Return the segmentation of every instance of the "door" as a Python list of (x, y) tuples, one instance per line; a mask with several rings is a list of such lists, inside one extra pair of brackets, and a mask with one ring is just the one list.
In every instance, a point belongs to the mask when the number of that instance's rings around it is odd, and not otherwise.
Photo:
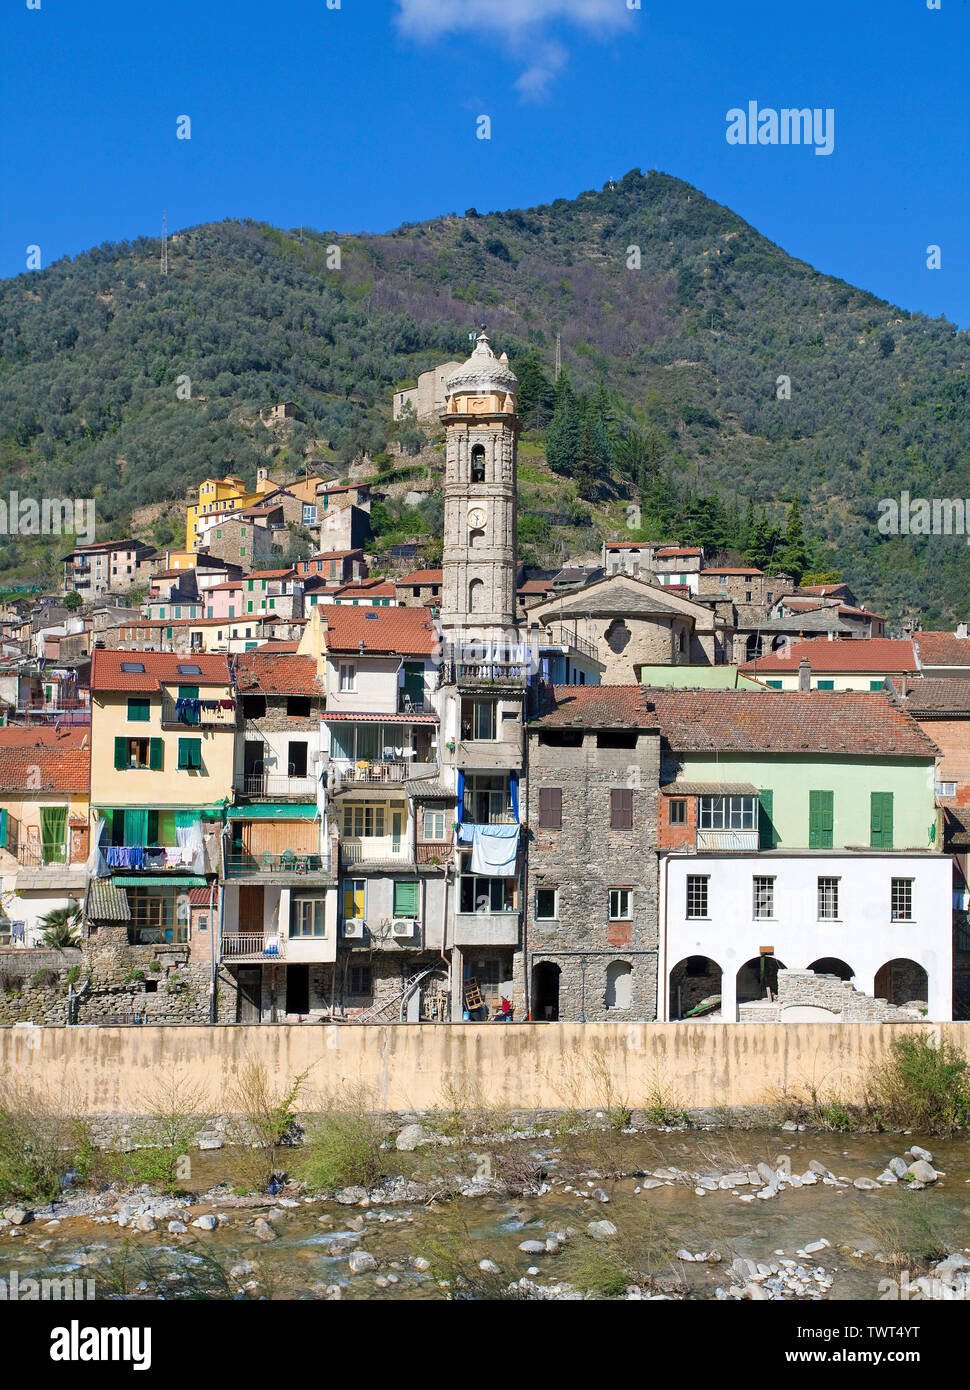
[(243, 933), (262, 933), (264, 928), (264, 889), (262, 885), (241, 885), (238, 890), (239, 896), (239, 909), (238, 913), (239, 931)]
[(286, 1012), (290, 1014), (305, 1015), (309, 1013), (309, 965), (290, 964), (286, 968)]
[(259, 1023), (261, 1016), (261, 985), (262, 967), (257, 967), (239, 968), (237, 986), (237, 1021), (241, 1023)]
[(262, 741), (247, 739), (244, 744), (244, 787), (247, 794), (252, 795), (260, 795), (262, 791), (262, 781), (265, 768), (265, 746)]
[(559, 1016), (559, 1001), (560, 967), (552, 962), (540, 962), (535, 966), (533, 974), (533, 1001), (532, 1016), (534, 1022), (557, 1021)]
[(423, 663), (404, 662), (404, 703), (406, 708), (420, 711), (423, 707), (424, 693), (424, 668)]

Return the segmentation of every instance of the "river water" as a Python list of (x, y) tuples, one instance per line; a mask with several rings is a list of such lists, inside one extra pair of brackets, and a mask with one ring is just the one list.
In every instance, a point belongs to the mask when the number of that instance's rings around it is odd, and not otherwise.
[[(423, 1147), (412, 1153), (388, 1152), (388, 1172), (397, 1175), (365, 1196), (343, 1193), (345, 1201), (308, 1196), (291, 1184), (273, 1197), (232, 1195), (230, 1151), (194, 1155), (188, 1195), (169, 1200), (144, 1190), (66, 1195), (63, 1205), (36, 1209), (25, 1224), (0, 1228), (0, 1271), (6, 1279), (82, 1278), (98, 1297), (155, 1297), (403, 1299), (618, 1296), (629, 1286), (647, 1296), (702, 1299), (735, 1296), (756, 1281), (768, 1297), (873, 1300), (892, 1296), (892, 1281), (913, 1281), (945, 1255), (970, 1250), (970, 1149), (965, 1138), (712, 1129), (561, 1138), (543, 1133), (502, 1145), (500, 1159), (535, 1169), (535, 1190), (513, 1195), (493, 1191), (477, 1196), (448, 1195), (490, 1170), (491, 1159), (459, 1147)], [(805, 1175), (813, 1162), (831, 1173), (830, 1181), (782, 1188), (765, 1200), (751, 1183), (708, 1190), (702, 1185), (761, 1165)], [(914, 1143), (929, 1150), (941, 1178), (919, 1191), (902, 1182), (859, 1191), (853, 1180), (876, 1178)], [(140, 1209), (155, 1211), (156, 1230), (132, 1229)], [(208, 1232), (189, 1224), (208, 1212), (220, 1217), (217, 1228)], [(593, 1240), (589, 1223), (611, 1222), (617, 1233)], [(353, 1273), (354, 1251), (372, 1255), (373, 1266)], [(274, 1238), (261, 1240), (254, 1224), (262, 1217)], [(519, 1249), (527, 1241), (543, 1242), (542, 1254)], [(169, 1232), (172, 1218), (188, 1224), (186, 1232)], [(785, 1271), (793, 1274), (794, 1287), (778, 1284)], [(682, 1251), (707, 1258), (686, 1261)]]

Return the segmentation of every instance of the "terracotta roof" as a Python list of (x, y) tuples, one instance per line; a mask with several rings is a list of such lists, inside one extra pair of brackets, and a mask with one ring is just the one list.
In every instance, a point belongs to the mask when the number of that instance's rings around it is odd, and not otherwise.
[(35, 747), (39, 746), (63, 748), (81, 747), (90, 730), (87, 726), (64, 726), (59, 729), (54, 725), (23, 726), (19, 725), (8, 725), (0, 728), (0, 748)]
[(360, 490), (369, 490), (371, 485), (370, 482), (360, 482), (346, 485), (334, 486), (326, 486), (318, 487), (316, 494), (317, 497), (327, 494), (331, 495)]
[(834, 584), (814, 585), (798, 585), (800, 593), (817, 595), (821, 596), (837, 595), (838, 591), (842, 589), (848, 588), (848, 586), (843, 580)]
[(764, 572), (757, 568), (731, 567), (721, 567), (717, 568), (705, 568), (699, 573), (710, 575), (735, 575), (758, 576), (763, 575)]
[(801, 660), (808, 660), (813, 672), (860, 673), (883, 674), (897, 672), (917, 672), (919, 668), (911, 640), (879, 639), (843, 639), (829, 640), (818, 638), (795, 642), (780, 650), (741, 667), (745, 674), (785, 673), (796, 674)]
[[(189, 653), (133, 652), (109, 649), (96, 649), (93, 658), (90, 683), (92, 691), (158, 691), (163, 683), (228, 686), (230, 681), (227, 657), (223, 654)], [(179, 672), (178, 666), (199, 666), (199, 675)], [(142, 665), (143, 671), (122, 671), (122, 665)]]
[(287, 568), (260, 570), (251, 572), (243, 577), (244, 579), (279, 578), (292, 576), (296, 573), (292, 566)]
[(88, 793), (90, 780), (90, 751), (77, 743), (69, 747), (45, 745), (38, 747), (0, 747), (0, 791), (7, 793), (17, 792), (33, 797), (35, 793), (59, 792), (64, 793)]
[(924, 678), (913, 685), (903, 703), (905, 708), (917, 717), (924, 715), (942, 716), (948, 713), (970, 714), (970, 680), (963, 678), (940, 679), (934, 678)]
[(899, 709), (888, 692), (790, 692), (735, 690), (688, 691), (645, 689), (650, 711), (646, 718), (659, 724), (664, 739), (673, 751), (866, 754), (930, 758), (937, 755), (936, 747), (910, 716)]
[(240, 693), (258, 692), (265, 694), (322, 695), (323, 691), (322, 683), (318, 684), (317, 663), (313, 657), (257, 648), (238, 657), (236, 661), (236, 683)]
[(697, 556), (702, 554), (701, 548), (688, 548), (668, 547), (660, 549), (655, 552), (655, 558), (667, 558)]
[(324, 551), (314, 553), (306, 559), (298, 562), (298, 566), (304, 566), (316, 560), (334, 560), (356, 555), (362, 555), (363, 551), (361, 547), (352, 549)]
[(203, 591), (204, 594), (212, 593), (217, 591), (226, 590), (233, 590), (237, 589), (241, 590), (243, 581), (239, 578), (234, 580), (228, 580), (212, 586), (207, 586)]
[(443, 573), (441, 569), (430, 568), (416, 570), (394, 581), (395, 584), (405, 585), (424, 584), (441, 584), (443, 580)]
[(637, 685), (566, 685), (553, 687), (554, 707), (542, 714), (533, 724), (550, 727), (650, 727), (654, 722), (650, 716), (645, 687)]
[(549, 580), (530, 579), (523, 582), (517, 589), (517, 593), (527, 595), (532, 594), (547, 595), (553, 587), (553, 581)]
[(921, 664), (925, 666), (970, 666), (970, 638), (961, 638), (952, 633), (942, 632), (918, 632), (913, 634), (913, 642), (918, 652)]
[(647, 542), (614, 542), (606, 544), (606, 549), (611, 551), (631, 549), (639, 550), (646, 548)]
[(391, 582), (377, 580), (379, 581), (365, 581), (361, 583), (348, 583), (329, 590), (335, 598), (342, 598), (359, 596), (366, 598), (380, 598), (384, 597), (397, 599), (396, 589)]
[(356, 652), (362, 643), (364, 651), (398, 653), (411, 656), (430, 656), (438, 649), (438, 637), (425, 609), (412, 607), (364, 608), (340, 605), (326, 605), (324, 609), (327, 626), (325, 634), (326, 645), (329, 651)]
[(212, 891), (209, 886), (189, 888), (188, 897), (190, 906), (195, 907), (203, 906), (208, 907), (210, 902), (217, 901), (217, 897), (210, 896)]
[(436, 723), (439, 716), (433, 713), (425, 714), (403, 713), (343, 712), (327, 710), (322, 717), (325, 722), (339, 721), (368, 722), (391, 724)]
[(299, 643), (295, 641), (286, 641), (278, 639), (270, 639), (265, 642), (257, 649), (262, 653), (295, 653), (298, 649)]

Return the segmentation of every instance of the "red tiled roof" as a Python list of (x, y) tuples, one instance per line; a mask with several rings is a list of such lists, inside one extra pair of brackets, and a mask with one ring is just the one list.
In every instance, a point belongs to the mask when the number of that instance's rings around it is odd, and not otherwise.
[(243, 577), (246, 579), (279, 578), (293, 576), (296, 571), (291, 567), (277, 569), (272, 569), (253, 571)]
[(613, 542), (606, 545), (607, 550), (641, 549), (645, 548), (647, 543), (643, 542)]
[(327, 710), (322, 717), (326, 722), (338, 721), (371, 722), (391, 724), (437, 723), (439, 717), (434, 713), (427, 714), (403, 713), (341, 712)]
[(360, 596), (366, 598), (397, 598), (396, 590), (393, 584), (387, 581), (379, 580), (348, 583), (329, 590), (333, 595), (340, 598)]
[[(90, 686), (92, 691), (158, 691), (163, 683), (228, 686), (230, 682), (227, 656), (223, 654), (188, 653), (132, 652), (110, 649), (96, 649), (93, 657)], [(200, 667), (200, 674), (182, 674), (177, 669), (179, 665), (194, 665)], [(128, 672), (121, 669), (123, 663), (144, 665), (144, 672)]]
[(935, 758), (937, 750), (912, 717), (900, 710), (888, 692), (866, 692), (711, 690), (694, 691), (646, 689), (652, 712), (647, 718), (659, 724), (663, 736), (673, 751), (867, 754)]
[(335, 560), (363, 554), (362, 548), (358, 547), (353, 549), (343, 550), (324, 551), (316, 553), (304, 560), (298, 561), (297, 567), (301, 568), (305, 567), (314, 561)]
[(441, 569), (430, 568), (416, 570), (394, 581), (395, 584), (404, 585), (427, 584), (441, 584), (443, 579), (443, 573)]
[(647, 727), (651, 725), (645, 687), (638, 685), (569, 685), (553, 687), (554, 707), (546, 712), (535, 722), (541, 726), (562, 727), (603, 727), (622, 726)]
[(970, 638), (962, 638), (947, 632), (916, 632), (913, 638), (922, 666), (970, 666)]
[(9, 748), (31, 748), (40, 746), (67, 749), (81, 748), (90, 733), (89, 727), (83, 726), (67, 726), (59, 729), (52, 725), (25, 726), (19, 725), (8, 725), (0, 728), (0, 749)]
[(360, 482), (346, 485), (336, 486), (324, 486), (317, 489), (316, 496), (321, 496), (325, 494), (332, 495), (359, 490), (369, 490), (371, 485), (370, 482)]
[(706, 568), (700, 572), (703, 576), (705, 574), (712, 575), (734, 575), (761, 576), (764, 572), (757, 568), (731, 567), (719, 567), (717, 568)]
[(190, 906), (195, 907), (204, 906), (208, 907), (213, 900), (211, 887), (196, 887), (188, 889), (188, 897)]
[(323, 683), (318, 684), (317, 663), (313, 657), (257, 648), (238, 657), (236, 661), (236, 680), (239, 693), (257, 692), (267, 694), (318, 695), (323, 694)]
[(660, 549), (655, 552), (655, 558), (667, 558), (697, 556), (702, 554), (701, 548), (681, 548), (669, 547)]
[(295, 641), (285, 641), (277, 639), (270, 639), (263, 643), (257, 650), (263, 653), (296, 653), (299, 643)]
[(430, 656), (438, 647), (438, 637), (425, 609), (411, 607), (365, 608), (340, 605), (325, 605), (318, 610), (324, 614), (327, 625), (325, 639), (328, 651), (357, 652), (362, 642), (364, 651), (398, 653), (406, 655)]
[(69, 747), (56, 746), (26, 747), (0, 746), (0, 791), (11, 793), (17, 792), (32, 798), (38, 793), (54, 792), (65, 793), (88, 793), (90, 778), (90, 748), (82, 748), (79, 742)]
[(517, 589), (517, 593), (525, 595), (535, 594), (546, 595), (554, 586), (552, 580), (548, 580), (530, 579), (523, 582)]
[(924, 678), (913, 683), (903, 703), (904, 707), (917, 718), (927, 715), (931, 717), (944, 717), (949, 713), (970, 714), (970, 680), (963, 678)]
[(919, 669), (912, 641), (884, 638), (827, 640), (823, 638), (797, 641), (776, 652), (740, 667), (745, 674), (786, 673), (796, 674), (801, 660), (808, 660), (813, 672), (857, 673), (874, 675), (897, 672), (915, 672)]

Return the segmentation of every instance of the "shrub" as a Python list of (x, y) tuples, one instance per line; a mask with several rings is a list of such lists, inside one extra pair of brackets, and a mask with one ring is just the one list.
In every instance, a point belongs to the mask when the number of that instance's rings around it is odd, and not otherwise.
[(57, 971), (48, 968), (36, 970), (30, 977), (31, 985), (35, 988), (55, 988), (59, 981), (59, 976)]
[(945, 1039), (936, 1044), (932, 1037), (924, 1035), (907, 1035), (894, 1040), (884, 1061), (873, 1067), (867, 1079), (867, 1105), (883, 1125), (932, 1133), (948, 1134), (970, 1123), (970, 1065), (962, 1050)]
[(0, 1096), (0, 1198), (9, 1201), (39, 1202), (55, 1200), (60, 1191), (62, 1174), (73, 1169), (86, 1176), (91, 1150), (88, 1126), (63, 1113), (68, 1107), (56, 1107), (42, 1095), (18, 1083), (7, 1081)]
[(380, 1178), (382, 1170), (381, 1144), (384, 1137), (384, 1129), (370, 1108), (369, 1097), (364, 1088), (353, 1088), (325, 1098), (323, 1111), (309, 1126), (301, 1153), (295, 1164), (295, 1170), (311, 1189), (324, 1191), (350, 1185), (371, 1186)]
[(140, 1147), (129, 1153), (112, 1155), (111, 1164), (119, 1180), (133, 1185), (145, 1182), (171, 1193), (183, 1190), (190, 1171), (188, 1150), (195, 1146), (198, 1130), (209, 1122), (206, 1092), (183, 1077), (174, 1073), (164, 1077), (144, 1099), (146, 1119), (135, 1131), (133, 1138)]
[(265, 1068), (253, 1059), (241, 1068), (228, 1092), (227, 1103), (235, 1118), (233, 1138), (238, 1147), (233, 1158), (238, 1177), (252, 1188), (263, 1188), (270, 1182), (277, 1167), (278, 1150), (284, 1146), (292, 1146), (299, 1138), (294, 1106), (297, 1098), (306, 1085), (309, 1069), (281, 1087), (274, 1086)]

